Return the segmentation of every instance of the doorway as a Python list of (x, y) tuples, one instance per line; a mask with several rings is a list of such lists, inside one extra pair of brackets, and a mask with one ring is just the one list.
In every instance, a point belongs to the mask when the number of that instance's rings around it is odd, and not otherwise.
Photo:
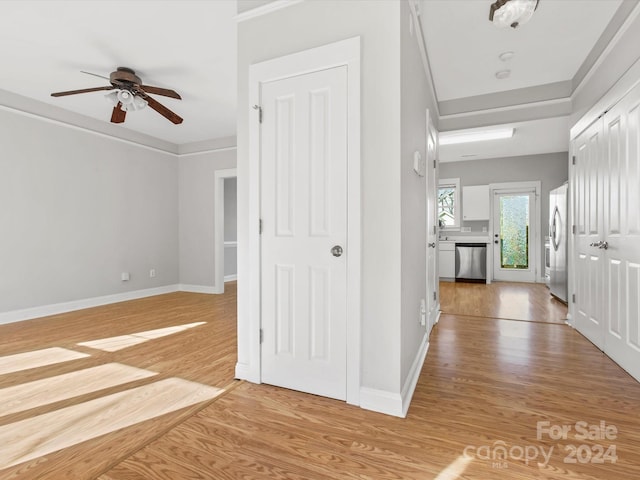
[(497, 281), (526, 282), (532, 283), (536, 282), (539, 268), (537, 260), (541, 242), (538, 237), (539, 221), (538, 203), (539, 191), (539, 186), (530, 186), (496, 187), (492, 188), (493, 198), (492, 228), (493, 234), (493, 273), (492, 278)]
[[(214, 210), (215, 220), (214, 218), (215, 232), (214, 259), (215, 293), (224, 293), (225, 276), (229, 281), (233, 279), (231, 272), (225, 273), (225, 258), (229, 258), (229, 263), (231, 263), (233, 251), (227, 252), (228, 249), (237, 251), (237, 238), (226, 237), (237, 225), (235, 212), (237, 209), (235, 201), (232, 206), (226, 203), (232, 203), (233, 197), (229, 195), (230, 192), (225, 193), (225, 186), (231, 191), (236, 186), (227, 181), (236, 181), (237, 175), (237, 169), (224, 169), (215, 171), (214, 176), (215, 205)], [(237, 277), (237, 252), (235, 256), (236, 268), (236, 279)]]

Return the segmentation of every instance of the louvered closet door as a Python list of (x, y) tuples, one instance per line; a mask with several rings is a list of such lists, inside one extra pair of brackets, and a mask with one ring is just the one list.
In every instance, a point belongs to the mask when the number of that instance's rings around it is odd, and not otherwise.
[(268, 83), (262, 85), (261, 98), (264, 115), (261, 130), (261, 215), (263, 225), (261, 240), (261, 304), (263, 337), (262, 352), (262, 382), (339, 399), (346, 399), (346, 305), (347, 209), (347, 67), (337, 67)]
[(604, 175), (605, 237), (608, 247), (605, 251), (605, 282), (604, 286), (605, 312), (605, 352), (638, 380), (640, 380), (640, 86), (637, 86), (604, 116), (605, 142)]

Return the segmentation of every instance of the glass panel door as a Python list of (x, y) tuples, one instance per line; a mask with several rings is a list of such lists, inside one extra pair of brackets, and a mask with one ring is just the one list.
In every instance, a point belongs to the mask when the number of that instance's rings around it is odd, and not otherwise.
[(494, 195), (494, 217), (493, 221), (494, 235), (494, 269), (493, 276), (494, 280), (512, 281), (535, 282), (536, 271), (534, 257), (535, 249), (531, 242), (536, 238), (532, 233), (532, 224), (535, 217), (535, 193), (530, 191), (513, 191), (507, 192), (496, 191)]

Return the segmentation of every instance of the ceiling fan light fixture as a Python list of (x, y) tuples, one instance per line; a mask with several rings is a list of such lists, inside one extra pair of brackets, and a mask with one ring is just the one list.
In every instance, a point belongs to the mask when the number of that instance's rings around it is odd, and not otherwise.
[(489, 19), (496, 26), (500, 28), (509, 27), (516, 28), (530, 20), (539, 3), (539, 0), (498, 0), (491, 5)]
[(144, 109), (148, 104), (148, 102), (139, 96), (125, 89), (114, 89), (104, 97), (111, 102), (114, 107), (120, 104), (120, 109), (126, 112)]

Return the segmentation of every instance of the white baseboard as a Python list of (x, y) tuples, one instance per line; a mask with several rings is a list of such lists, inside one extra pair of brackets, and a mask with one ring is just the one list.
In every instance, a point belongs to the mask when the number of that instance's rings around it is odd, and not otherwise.
[(37, 318), (60, 314), (83, 309), (147, 297), (179, 291), (179, 285), (173, 285), (165, 286), (133, 291), (65, 302), (0, 313), (0, 324), (4, 324)]
[(422, 366), (426, 357), (429, 346), (428, 338), (425, 332), (425, 335), (406, 379), (401, 392), (397, 393), (365, 387), (361, 387), (360, 392), (360, 407), (364, 409), (370, 410), (385, 414), (405, 418), (407, 413), (410, 403), (418, 381)]
[(236, 363), (235, 372), (235, 379), (245, 380), (254, 383), (261, 383), (260, 375), (253, 371), (248, 364)]
[(232, 275), (228, 275), (224, 276), (224, 282), (235, 281), (237, 280), (237, 274), (230, 274)]
[(178, 286), (180, 291), (192, 293), (218, 294), (223, 293), (222, 289), (221, 289), (216, 286), (208, 286), (188, 284), (179, 284)]

